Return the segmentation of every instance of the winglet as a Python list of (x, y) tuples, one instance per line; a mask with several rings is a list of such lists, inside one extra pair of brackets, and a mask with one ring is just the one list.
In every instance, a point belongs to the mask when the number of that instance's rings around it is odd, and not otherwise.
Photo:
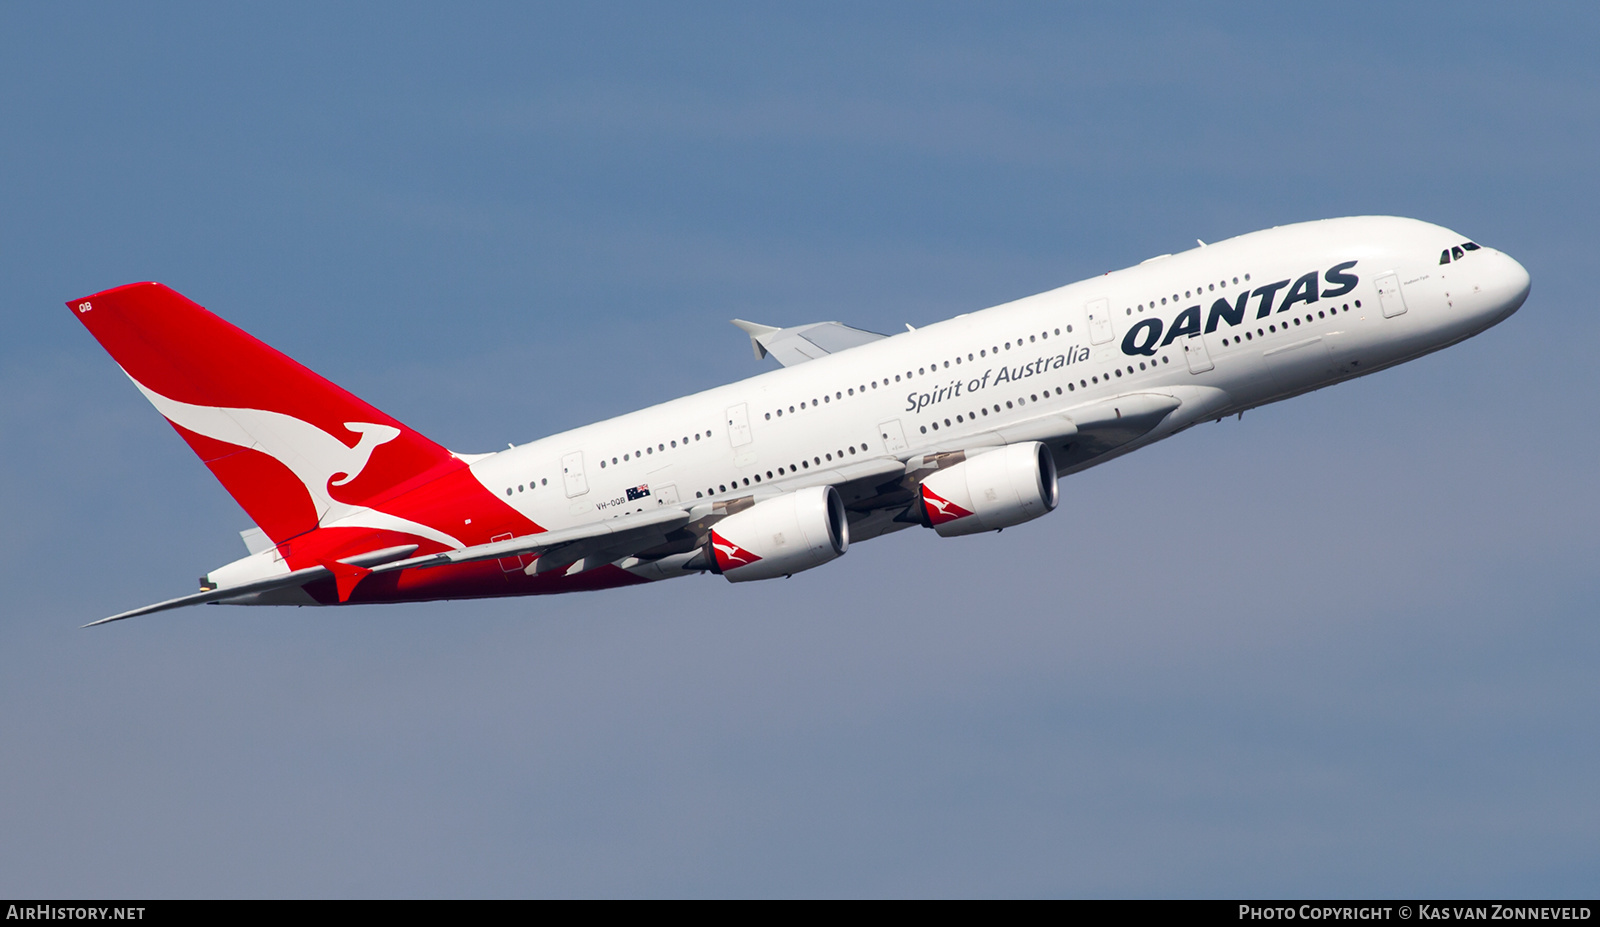
[(882, 339), (883, 335), (843, 325), (835, 321), (818, 322), (783, 328), (774, 327), (735, 318), (730, 322), (749, 334), (755, 355), (758, 360), (770, 355), (785, 367), (791, 366)]
[(750, 337), (753, 351), (757, 360), (765, 359), (767, 351), (759, 339), (764, 336), (771, 335), (782, 330), (777, 327), (769, 326), (738, 319), (734, 319), (730, 322), (747, 333)]

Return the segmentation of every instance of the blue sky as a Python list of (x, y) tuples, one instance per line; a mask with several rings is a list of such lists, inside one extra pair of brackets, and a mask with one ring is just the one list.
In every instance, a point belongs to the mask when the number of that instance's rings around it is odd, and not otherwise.
[[(58, 896), (985, 895), (1244, 896), (1592, 896), (1600, 864), (1596, 490), (1594, 266), (1600, 93), (1590, 7), (1491, 5), (919, 5), (435, 7), (13, 5), (0, 10), (0, 246), (6, 330), (0, 349), (0, 894)], [(787, 581), (735, 587), (711, 577), (575, 597), (338, 610), (193, 609), (81, 632), (82, 622), (188, 591), (199, 573), (241, 555), (245, 517), (61, 305), (65, 300), (136, 279), (162, 280), (454, 449), (489, 450), (763, 371), (729, 317), (790, 324), (829, 318), (888, 332), (1016, 298), (1187, 246), (1292, 221), (1373, 212), (1433, 220), (1519, 257), (1535, 280), (1527, 307), (1488, 334), (1412, 364), (1199, 429), (1065, 481), (1057, 514), (992, 538), (947, 540), (908, 531)]]

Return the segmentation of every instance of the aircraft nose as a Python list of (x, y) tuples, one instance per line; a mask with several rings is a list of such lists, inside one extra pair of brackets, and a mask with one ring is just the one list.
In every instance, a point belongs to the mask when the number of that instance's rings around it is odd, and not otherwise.
[(1528, 296), (1531, 286), (1531, 278), (1528, 272), (1518, 261), (1503, 253), (1497, 251), (1485, 255), (1483, 281), (1480, 285), (1485, 298), (1483, 308), (1489, 324), (1494, 324), (1508, 317), (1520, 308)]
[[(1492, 327), (1510, 316), (1520, 308), (1528, 296), (1531, 284), (1529, 272), (1517, 261), (1504, 253), (1488, 248), (1484, 248), (1463, 261), (1453, 301), (1458, 321), (1474, 334)], [(1470, 261), (1471, 271), (1466, 271)], [(1470, 292), (1466, 286), (1470, 282)]]

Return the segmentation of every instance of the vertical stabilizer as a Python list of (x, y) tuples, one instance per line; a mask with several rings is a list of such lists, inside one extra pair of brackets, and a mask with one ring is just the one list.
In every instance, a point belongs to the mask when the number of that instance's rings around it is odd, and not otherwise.
[(277, 543), (356, 511), (397, 490), (463, 466), (446, 449), (162, 284), (138, 283), (112, 289), (66, 304), (267, 535)]

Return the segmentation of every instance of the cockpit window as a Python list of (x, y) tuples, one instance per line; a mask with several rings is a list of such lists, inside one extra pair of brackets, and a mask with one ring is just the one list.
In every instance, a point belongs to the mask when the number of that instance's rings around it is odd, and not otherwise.
[(1442, 251), (1439, 262), (1442, 265), (1451, 263), (1452, 259), (1457, 260), (1464, 259), (1465, 252), (1480, 250), (1480, 246), (1475, 243), (1468, 241)]
[(1451, 263), (1451, 254), (1449, 249), (1445, 249), (1441, 253), (1439, 263), (1442, 265)]
[(1465, 256), (1463, 249), (1459, 246), (1451, 248), (1453, 257), (1457, 260), (1461, 259)]
[(1479, 250), (1480, 246), (1475, 243), (1469, 241), (1462, 243), (1462, 247), (1466, 250), (1471, 251)]

